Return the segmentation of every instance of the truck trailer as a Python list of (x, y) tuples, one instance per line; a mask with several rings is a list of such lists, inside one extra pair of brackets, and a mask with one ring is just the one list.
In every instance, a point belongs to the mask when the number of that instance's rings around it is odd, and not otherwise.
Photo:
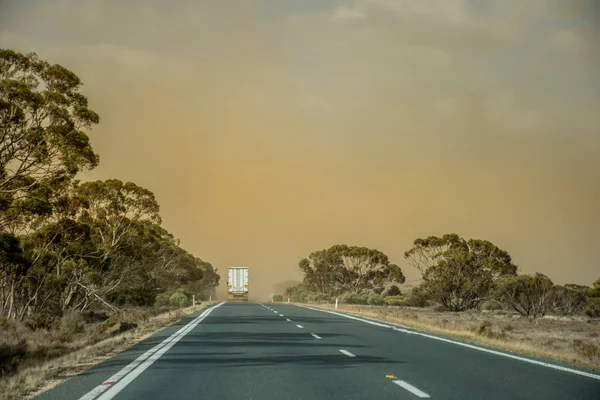
[(228, 300), (233, 301), (248, 301), (249, 297), (249, 280), (248, 267), (230, 267), (228, 270)]

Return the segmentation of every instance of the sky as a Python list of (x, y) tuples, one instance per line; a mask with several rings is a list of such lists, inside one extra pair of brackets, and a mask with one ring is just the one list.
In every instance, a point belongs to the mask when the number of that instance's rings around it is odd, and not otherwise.
[(160, 203), (163, 225), (178, 237), (185, 248), (216, 266), (225, 282), (227, 266), (250, 266), (252, 292), (257, 300), (301, 278), (297, 261), (313, 252), (339, 243), (377, 248), (402, 267), (410, 285), (418, 282), (419, 273), (407, 265), (402, 255), (418, 237), (454, 232), (466, 238), (487, 239), (511, 254), (521, 273), (543, 272), (557, 283), (591, 284), (600, 274), (597, 248), (600, 237), (600, 4), (593, 0), (241, 0), (237, 1), (97, 0), (0, 0), (0, 47), (38, 54), (42, 59), (71, 68), (83, 81), (82, 91), (102, 120), (89, 134), (101, 165), (81, 178), (130, 180), (153, 191)]

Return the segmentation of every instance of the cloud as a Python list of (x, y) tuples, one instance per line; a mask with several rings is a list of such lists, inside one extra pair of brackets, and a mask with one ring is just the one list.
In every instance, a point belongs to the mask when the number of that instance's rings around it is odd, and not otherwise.
[[(559, 282), (590, 283), (597, 276), (596, 238), (600, 236), (598, 203), (600, 199), (600, 116), (597, 112), (600, 89), (597, 72), (597, 17), (589, 12), (592, 2), (493, 0), (368, 0), (320, 2), (300, 7), (297, 2), (276, 2), (247, 0), (234, 11), (225, 1), (200, 2), (49, 1), (11, 11), (11, 20), (0, 20), (0, 46), (37, 51), (41, 57), (67, 66), (81, 76), (91, 105), (101, 114), (102, 122), (90, 135), (102, 161), (89, 177), (129, 179), (153, 190), (161, 203), (164, 223), (190, 250), (223, 270), (230, 264), (250, 265), (258, 276), (256, 290), (269, 294), (273, 283), (298, 278), (297, 260), (315, 250), (339, 243), (373, 246), (387, 253), (412, 280), (417, 275), (404, 264), (402, 254), (416, 237), (455, 231), (465, 236), (489, 239), (509, 251), (525, 272), (543, 271)], [(70, 24), (55, 24), (62, 18)]]
[(356, 8), (342, 5), (334, 9), (332, 16), (334, 19), (342, 21), (351, 21), (360, 20), (365, 18), (365, 14)]
[(582, 36), (578, 34), (575, 30), (569, 29), (565, 29), (556, 33), (553, 39), (553, 43), (560, 48), (568, 52), (575, 53), (580, 53), (584, 51), (586, 46), (585, 41)]

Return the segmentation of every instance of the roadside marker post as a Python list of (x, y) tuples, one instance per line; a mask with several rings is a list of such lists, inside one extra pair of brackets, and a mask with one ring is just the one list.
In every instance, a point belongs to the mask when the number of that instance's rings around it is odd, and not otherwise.
[(196, 303), (195, 300), (195, 295), (193, 295), (193, 306), (194, 308)]
[(336, 298), (335, 301), (335, 309), (339, 308), (338, 307), (338, 298)]

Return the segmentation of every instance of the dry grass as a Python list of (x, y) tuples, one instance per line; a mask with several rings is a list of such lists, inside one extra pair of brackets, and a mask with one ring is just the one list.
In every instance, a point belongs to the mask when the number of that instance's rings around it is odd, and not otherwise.
[[(55, 345), (57, 337), (65, 343), (62, 349), (63, 356), (47, 357), (45, 361), (31, 360), (20, 366), (18, 373), (0, 380), (0, 400), (31, 398), (37, 394), (57, 385), (65, 379), (81, 372), (149, 337), (161, 329), (204, 307), (204, 305), (170, 311), (151, 316), (139, 310), (140, 315), (128, 315), (126, 321), (119, 321), (120, 317), (112, 317), (100, 324), (95, 325), (92, 331), (68, 342), (59, 332), (41, 330), (29, 332), (28, 343), (36, 349), (42, 348), (50, 340)], [(22, 328), (17, 325), (14, 332), (16, 341)], [(99, 341), (94, 335), (103, 335), (108, 338)], [(130, 320), (137, 321), (134, 325)], [(56, 337), (48, 337), (48, 335), (55, 335)], [(55, 351), (61, 351), (54, 347)]]
[[(510, 313), (498, 312), (469, 312), (457, 313), (439, 312), (428, 309), (412, 309), (393, 307), (379, 307), (341, 304), (337, 307), (339, 311), (391, 323), (407, 328), (433, 333), (484, 346), (522, 354), (565, 362), (595, 370), (600, 370), (600, 321), (580, 318), (544, 318), (531, 321)], [(332, 310), (332, 305), (310, 305), (314, 307)]]

